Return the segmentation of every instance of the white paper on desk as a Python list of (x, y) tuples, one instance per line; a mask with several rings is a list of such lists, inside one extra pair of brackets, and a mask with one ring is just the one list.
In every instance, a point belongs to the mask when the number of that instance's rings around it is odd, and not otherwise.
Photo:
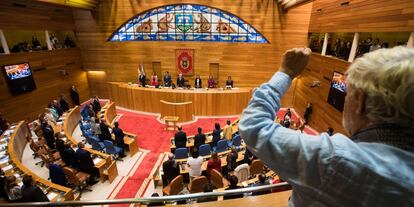
[(48, 199), (51, 201), (55, 199), (59, 194), (55, 192), (49, 192), (47, 195)]
[(5, 156), (6, 155), (6, 151), (4, 150), (5, 151), (0, 151), (0, 157)]
[(248, 185), (244, 180), (242, 183), (243, 187), (247, 187)]
[(93, 161), (95, 165), (102, 161), (104, 159), (97, 157), (93, 159)]
[(12, 165), (9, 165), (4, 167), (1, 169), (5, 172), (14, 168), (13, 167)]

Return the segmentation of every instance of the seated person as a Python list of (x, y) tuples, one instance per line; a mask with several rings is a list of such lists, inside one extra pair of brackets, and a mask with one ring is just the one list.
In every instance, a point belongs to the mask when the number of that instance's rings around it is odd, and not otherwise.
[(10, 175), (6, 177), (5, 181), (5, 185), (4, 187), (7, 195), (7, 199), (12, 202), (21, 202), (22, 194), (21, 189), (16, 180), (16, 179), (15, 175)]
[(44, 120), (41, 124), (41, 127), (42, 133), (46, 141), (48, 146), (51, 150), (56, 149), (56, 143), (55, 134), (53, 128), (45, 121)]
[(200, 126), (197, 130), (198, 132), (199, 133), (194, 136), (194, 145), (195, 149), (199, 150), (199, 147), (204, 144), (205, 144), (206, 138), (205, 134), (203, 132), (202, 134), (202, 129)]
[(208, 88), (215, 88), (216, 87), (216, 83), (212, 76), (210, 74), (208, 81)]
[(183, 73), (180, 73), (177, 79), (177, 87), (185, 87), (185, 80), (182, 74)]
[(178, 132), (175, 134), (174, 139), (175, 144), (176, 148), (176, 149), (186, 147), (187, 139), (186, 133), (182, 131), (182, 126), (178, 126)]
[(49, 202), (49, 200), (47, 196), (44, 193), (36, 184), (31, 175), (24, 175), (23, 180), (23, 185), (21, 189), (22, 194), (22, 198), (21, 202)]
[(103, 142), (105, 140), (109, 140), (107, 141), (115, 142), (112, 139), (111, 134), (109, 130), (109, 126), (107, 125), (105, 120), (103, 119), (101, 119), (101, 121), (99, 125), (100, 130), (101, 134), (99, 136), (100, 141)]
[[(233, 175), (232, 174), (229, 178), (230, 185), (224, 190), (230, 190), (237, 189), (242, 188), (236, 184), (238, 184), (238, 180), (237, 176)], [(230, 199), (239, 198), (243, 198), (243, 194), (239, 194), (237, 195), (233, 195), (223, 196), (223, 200)]]
[(177, 162), (174, 158), (174, 155), (170, 153), (168, 157), (168, 160), (163, 163), (163, 168), (164, 176), (165, 180), (163, 180), (163, 185), (166, 186), (176, 177), (181, 174), (180, 173), (179, 165)]
[(67, 181), (66, 176), (62, 168), (62, 167), (55, 163), (51, 163), (49, 167), (49, 177), (52, 182), (53, 183), (64, 186), (67, 186)]
[(228, 76), (228, 78), (226, 82), (226, 88), (233, 88), (233, 79), (232, 81), (231, 76)]
[[(147, 207), (148, 206), (164, 206), (164, 204), (161, 200), (160, 202), (156, 202), (148, 203)], [(159, 194), (158, 193), (154, 193), (150, 196), (153, 197), (159, 197)]]
[[(254, 187), (260, 186), (269, 185), (270, 183), (265, 174), (262, 173), (258, 175), (258, 180), (254, 185)], [(260, 195), (264, 194), (271, 193), (271, 190), (265, 190), (263, 191), (259, 191), (255, 192), (254, 191), (252, 195)]]
[(98, 181), (96, 181), (99, 176), (99, 170), (96, 168), (92, 158), (89, 151), (87, 151), (83, 148), (85, 147), (84, 143), (80, 142), (78, 144), (78, 148), (75, 153), (75, 157), (77, 158), (79, 165), (79, 170), (86, 173), (90, 174), (91, 177), (90, 178), (89, 183), (95, 183)]
[(243, 162), (248, 164), (249, 165), (251, 164), (253, 160), (257, 159), (257, 157), (253, 154), (246, 148), (244, 156)]
[(75, 156), (75, 152), (69, 143), (67, 143), (64, 145), (64, 149), (62, 153), (61, 154), (61, 158), (64, 163), (68, 166), (78, 169), (79, 168), (78, 161), (77, 161)]
[(197, 88), (202, 88), (202, 81), (199, 75), (197, 75), (195, 81), (194, 87)]
[[(209, 198), (201, 198), (197, 199), (197, 203), (200, 203), (212, 201), (217, 201), (218, 199), (218, 197), (211, 197)], [(206, 184), (204, 188), (204, 193), (213, 192), (213, 188), (210, 184)]]
[(9, 128), (9, 124), (8, 122), (2, 114), (0, 111), (0, 134), (3, 134), (1, 133), (5, 131)]

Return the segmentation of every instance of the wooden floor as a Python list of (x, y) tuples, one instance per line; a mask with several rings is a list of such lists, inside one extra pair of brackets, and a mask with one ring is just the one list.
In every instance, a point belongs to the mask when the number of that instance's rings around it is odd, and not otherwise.
[[(287, 207), (288, 205), (288, 200), (292, 192), (292, 191), (288, 190), (290, 191), (286, 191), (275, 193), (258, 196), (251, 196), (243, 198), (237, 199), (225, 200), (214, 202), (199, 203), (183, 205), (179, 205), (177, 206), (188, 207), (237, 207), (246, 206), (269, 207)], [(168, 205), (166, 206), (170, 206), (172, 205)]]

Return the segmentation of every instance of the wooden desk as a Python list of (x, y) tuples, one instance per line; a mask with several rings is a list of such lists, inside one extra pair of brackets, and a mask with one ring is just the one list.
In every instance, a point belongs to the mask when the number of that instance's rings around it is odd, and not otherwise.
[(178, 122), (179, 118), (178, 116), (165, 116), (161, 115), (163, 120), (164, 120), (165, 124), (165, 129), (163, 130), (168, 130), (172, 127), (173, 129), (171, 130), (175, 131), (177, 129), (177, 125), (176, 123)]
[(176, 103), (170, 102), (162, 100), (160, 100), (161, 104), (161, 119), (165, 119), (165, 117), (178, 117), (178, 118), (175, 122), (179, 121), (180, 122), (185, 122), (192, 121), (193, 119), (193, 110), (194, 112), (193, 106), (193, 102), (189, 101), (190, 102)]
[[(186, 158), (184, 162), (183, 160), (185, 159), (179, 159), (181, 160), (177, 160), (177, 162), (180, 162), (180, 174), (188, 174), (189, 172), (189, 168), (186, 164), (187, 159)], [(220, 156), (221, 162), (221, 167), (223, 167), (227, 165), (227, 163), (226, 156), (223, 156), (221, 152), (221, 158)], [(242, 160), (244, 159), (244, 151), (240, 151), (239, 153), (238, 151), (238, 155), (237, 162), (243, 161)], [(208, 160), (209, 158), (204, 161), (203, 162), (201, 169), (203, 171), (207, 170), (207, 166)], [(226, 152), (229, 153), (229, 151)]]
[[(113, 123), (117, 115), (115, 102), (109, 102), (103, 107), (102, 108), (101, 112), (104, 111), (104, 119), (111, 128), (113, 128)], [(124, 133), (128, 136), (124, 137), (124, 142), (127, 146), (128, 145), (129, 152), (131, 157), (136, 154), (139, 150), (137, 142), (137, 136), (134, 134), (127, 132), (124, 131)]]
[[(17, 173), (23, 176), (24, 174), (31, 175), (35, 181), (37, 181), (39, 186), (47, 191), (50, 197), (52, 193), (56, 196), (53, 196), (52, 201), (74, 200), (74, 197), (72, 189), (59, 185), (53, 183), (40, 177), (28, 169), (22, 162), (22, 157), (27, 141), (26, 137), (30, 132), (25, 121), (20, 121), (15, 127), (13, 132), (11, 136), (7, 147), (7, 151), (9, 155), (10, 162), (15, 165), (14, 169), (9, 173), (13, 174)], [(64, 194), (62, 199), (61, 194)], [(0, 138), (3, 139), (4, 137)]]
[(192, 102), (194, 109), (194, 115), (199, 116), (209, 116), (232, 115), (239, 115), (247, 105), (251, 97), (251, 88), (243, 88), (228, 90), (216, 89), (204, 90), (206, 89), (186, 90), (165, 88), (161, 89), (155, 88), (144, 88), (133, 85), (129, 85), (125, 83), (115, 82), (107, 82), (110, 99), (116, 102), (119, 106), (139, 111), (155, 113), (161, 113), (162, 109), (161, 100), (174, 103)]
[[(81, 119), (80, 110), (78, 106), (76, 106), (69, 112), (66, 115), (63, 119), (63, 129), (66, 136), (68, 140), (72, 142), (73, 144), (77, 144), (78, 142), (73, 136), (73, 132), (79, 123)], [(111, 155), (97, 151), (87, 147), (83, 148), (90, 152), (92, 156), (102, 158), (99, 162), (95, 163), (95, 167), (99, 169), (100, 175), (100, 181), (103, 182), (107, 179), (108, 179), (108, 176), (103, 172), (107, 171), (107, 168), (111, 166), (112, 160)], [(117, 169), (116, 171), (112, 170), (111, 172), (117, 172)]]

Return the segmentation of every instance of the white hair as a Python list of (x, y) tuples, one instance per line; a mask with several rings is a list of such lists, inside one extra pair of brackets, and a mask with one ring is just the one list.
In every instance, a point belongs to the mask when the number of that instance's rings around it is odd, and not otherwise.
[(359, 89), (363, 91), (365, 95), (365, 111), (369, 120), (375, 123), (394, 123), (403, 126), (413, 127), (414, 119), (414, 49), (403, 47), (395, 47), (391, 49), (382, 49), (366, 54), (362, 57), (357, 59), (348, 69), (346, 73), (347, 83), (354, 89)]

